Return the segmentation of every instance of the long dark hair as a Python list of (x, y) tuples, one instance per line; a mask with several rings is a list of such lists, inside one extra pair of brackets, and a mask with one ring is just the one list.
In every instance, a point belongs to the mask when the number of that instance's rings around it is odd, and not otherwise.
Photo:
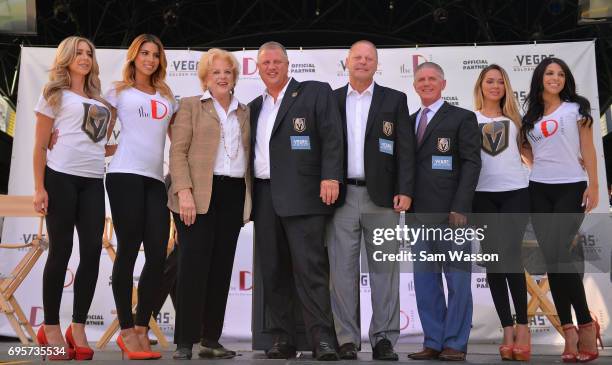
[(541, 61), (535, 69), (532, 76), (529, 93), (525, 105), (526, 111), (522, 121), (521, 133), (524, 143), (527, 143), (527, 133), (534, 128), (534, 124), (544, 115), (543, 89), (543, 79), (546, 68), (552, 63), (559, 64), (565, 75), (565, 82), (564, 87), (559, 94), (561, 101), (570, 102), (576, 102), (579, 106), (579, 113), (582, 117), (581, 124), (591, 128), (593, 119), (590, 113), (591, 109), (589, 100), (577, 94), (575, 80), (569, 68), (565, 62), (558, 58), (550, 57)]

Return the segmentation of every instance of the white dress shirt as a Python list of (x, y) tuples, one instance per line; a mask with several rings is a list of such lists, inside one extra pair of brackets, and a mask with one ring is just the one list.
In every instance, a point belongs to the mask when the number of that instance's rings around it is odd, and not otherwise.
[(212, 99), (220, 124), (220, 139), (213, 171), (214, 175), (220, 175), (241, 178), (245, 176), (247, 163), (241, 136), (241, 131), (237, 116), (238, 100), (233, 95), (227, 112), (207, 90), (201, 98), (201, 100)]
[(346, 107), (347, 129), (347, 152), (348, 156), (347, 177), (351, 179), (365, 180), (364, 161), (364, 152), (365, 134), (369, 111), (371, 104), (374, 86), (374, 81), (362, 93), (360, 93), (351, 87), (349, 82), (347, 89)]
[(254, 177), (262, 179), (270, 179), (270, 160), (269, 145), (274, 124), (286, 90), (291, 80), (291, 77), (280, 92), (276, 100), (268, 93), (267, 89), (264, 91), (261, 109), (258, 117), (257, 130), (252, 132), (256, 133), (255, 155), (254, 164)]
[(441, 98), (429, 106), (427, 107), (421, 104), (420, 109), (416, 117), (416, 121), (417, 125), (414, 126), (415, 134), (416, 136), (418, 129), (418, 124), (420, 120), (422, 112), (425, 108), (428, 108), (429, 110), (427, 114), (427, 125), (432, 120), (437, 112), (441, 107), (445, 101)]

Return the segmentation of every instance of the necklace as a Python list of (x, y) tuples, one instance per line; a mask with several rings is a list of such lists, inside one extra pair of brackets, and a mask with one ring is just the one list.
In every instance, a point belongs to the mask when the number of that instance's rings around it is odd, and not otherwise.
[[(226, 144), (224, 123), (220, 122), (220, 127), (221, 131), (220, 136), (223, 143), (224, 150), (227, 157), (232, 161), (236, 159), (238, 154), (238, 150), (240, 146), (240, 136), (241, 134), (239, 133), (238, 143), (236, 143), (236, 146), (233, 152), (231, 154)], [(228, 118), (229, 120), (229, 115), (226, 119), (226, 122)]]

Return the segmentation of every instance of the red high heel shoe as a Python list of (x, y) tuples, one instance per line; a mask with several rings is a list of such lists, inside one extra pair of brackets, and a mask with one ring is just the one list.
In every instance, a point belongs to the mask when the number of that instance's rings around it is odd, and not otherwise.
[[(531, 352), (531, 337), (530, 332), (528, 332), (528, 344), (526, 345), (520, 345), (515, 343), (513, 347), (512, 353), (513, 355), (513, 360), (518, 361), (528, 361), (530, 360)], [(527, 327), (527, 331), (529, 331), (529, 330)]]
[(578, 362), (584, 363), (592, 361), (598, 358), (599, 353), (598, 351), (597, 344), (598, 340), (602, 349), (604, 348), (600, 333), (600, 326), (597, 321), (592, 321), (592, 322), (578, 326), (580, 327), (579, 333), (583, 329), (588, 328), (594, 326), (595, 328), (595, 334), (596, 338), (595, 345), (595, 352), (591, 352), (579, 350), (577, 357)]
[[(577, 357), (578, 353), (574, 352), (564, 351), (561, 356), (563, 362), (566, 363), (576, 363), (577, 361)], [(578, 330), (573, 324), (567, 324), (562, 326), (566, 339), (567, 337), (568, 332), (574, 330), (577, 334)]]
[(72, 335), (72, 328), (70, 324), (66, 331), (65, 336), (67, 342), (71, 349), (74, 349), (75, 353), (74, 360), (93, 360), (94, 350), (88, 347), (81, 347), (77, 346)]
[[(68, 347), (62, 347), (66, 351), (62, 354), (53, 354), (43, 355), (43, 360), (47, 359), (51, 361), (65, 361), (74, 359), (75, 354), (74, 350)], [(50, 352), (55, 352), (55, 350), (63, 346), (54, 346), (49, 344), (45, 334), (44, 325), (41, 325), (37, 333), (37, 339), (39, 346), (43, 347), (47, 347)]]
[(513, 360), (513, 345), (500, 345), (499, 348), (499, 353), (502, 360), (506, 360), (510, 361)]
[(147, 360), (152, 358), (150, 353), (148, 352), (136, 352), (138, 351), (131, 352), (128, 350), (122, 338), (121, 334), (119, 334), (116, 341), (122, 352), (122, 361), (124, 358), (124, 354), (127, 354), (128, 359), (131, 360)]

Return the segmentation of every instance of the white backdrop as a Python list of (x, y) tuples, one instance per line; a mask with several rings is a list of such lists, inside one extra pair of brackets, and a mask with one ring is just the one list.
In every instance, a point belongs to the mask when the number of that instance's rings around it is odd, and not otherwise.
[[(410, 111), (415, 112), (420, 104), (412, 86), (414, 66), (427, 60), (439, 63), (444, 69), (448, 83), (443, 95), (447, 102), (469, 109), (473, 108), (472, 95), (473, 85), (481, 68), (496, 62), (508, 71), (514, 89), (520, 102), (524, 101), (533, 69), (543, 57), (554, 56), (564, 59), (569, 65), (576, 79), (579, 93), (591, 100), (593, 116), (599, 116), (594, 42), (569, 43), (527, 44), (520, 45), (379, 49), (379, 68), (374, 78), (378, 83), (407, 93)], [(32, 164), (32, 151), (35, 122), (33, 108), (45, 82), (55, 51), (50, 48), (22, 47), (16, 129), (8, 194), (31, 195), (33, 191)], [(224, 336), (247, 339), (251, 337), (252, 265), (252, 223), (241, 231), (233, 273), (224, 331)], [(290, 74), (298, 80), (318, 80), (328, 82), (334, 88), (344, 85), (349, 77), (345, 65), (346, 49), (320, 49), (316, 50), (289, 50)], [(496, 342), (500, 338), (501, 330), (484, 274), (473, 274), (474, 319), (471, 342)], [(115, 309), (110, 283), (112, 263), (103, 249), (99, 277), (87, 329), (90, 340), (97, 340), (115, 316)], [(178, 98), (201, 93), (196, 74), (197, 65), (201, 52), (186, 50), (168, 50), (168, 82)], [(612, 345), (609, 306), (612, 301), (609, 274), (589, 274), (585, 279), (590, 308), (604, 330), (603, 338), (608, 345)], [(412, 274), (404, 273), (401, 278), (401, 342), (421, 342), (422, 332), (417, 312)], [(35, 327), (43, 322), (41, 280), (46, 253), (41, 258), (16, 294), (26, 314)], [(264, 87), (258, 75), (255, 60), (257, 51), (239, 51), (235, 53), (241, 67), (241, 76), (235, 92), (239, 100), (246, 103), (261, 93)], [(120, 78), (126, 50), (102, 49), (97, 51), (104, 91), (111, 82)], [(78, 239), (75, 232), (75, 248), (67, 272), (61, 310), (62, 326), (66, 326), (71, 319), (74, 273), (78, 264)], [(35, 231), (35, 222), (25, 219), (6, 219), (3, 234), (3, 242), (13, 241), (28, 242)], [(534, 343), (560, 343), (562, 339), (544, 316), (536, 316), (531, 323)], [(607, 212), (606, 188), (600, 129), (594, 127), (600, 177), (601, 199), (598, 212)], [(366, 339), (371, 308), (367, 275), (363, 275), (361, 282), (362, 332)], [(160, 326), (171, 339), (174, 321), (174, 312), (168, 299), (158, 319)], [(23, 253), (8, 253), (3, 250), (0, 257), (0, 274), (8, 274)], [(12, 335), (12, 330), (3, 315), (0, 319), (0, 335)], [(143, 255), (139, 255), (134, 278), (136, 284), (142, 265)]]

